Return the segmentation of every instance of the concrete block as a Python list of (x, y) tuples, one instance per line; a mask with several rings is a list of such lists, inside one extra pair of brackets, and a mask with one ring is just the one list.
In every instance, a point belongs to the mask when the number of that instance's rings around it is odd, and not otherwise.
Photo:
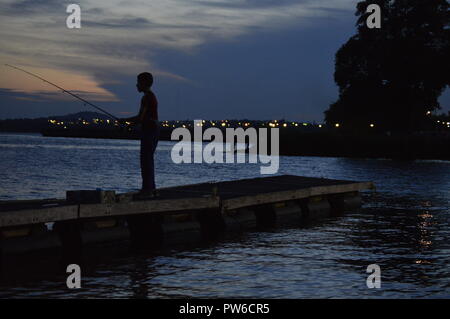
[(58, 236), (53, 232), (48, 230), (44, 223), (25, 226), (4, 228), (0, 230), (0, 250), (4, 256), (16, 254), (20, 254), (53, 249), (59, 249), (61, 246)]
[(360, 208), (362, 204), (362, 200), (359, 192), (350, 192), (352, 193), (337, 194), (329, 195), (328, 200), (330, 204), (332, 213), (334, 215), (339, 215), (345, 212)]
[(165, 222), (162, 224), (163, 244), (165, 247), (179, 245), (186, 245), (193, 244), (201, 242), (202, 236), (201, 226), (199, 222), (194, 220), (188, 220), (184, 221), (175, 221)]
[(325, 218), (331, 216), (331, 207), (329, 202), (326, 198), (319, 196), (308, 198), (304, 200), (300, 201), (300, 205), (302, 213), (302, 218), (305, 220), (315, 220)]
[(225, 211), (223, 215), (226, 228), (226, 231), (235, 232), (235, 231), (239, 232), (244, 231), (251, 229), (255, 229), (258, 225), (257, 218), (255, 212), (247, 208), (238, 209), (229, 211)]
[(299, 204), (293, 201), (290, 201), (283, 204), (285, 205), (274, 205), (274, 209), (275, 215), (276, 225), (280, 227), (291, 225), (301, 225), (303, 216), (301, 208)]

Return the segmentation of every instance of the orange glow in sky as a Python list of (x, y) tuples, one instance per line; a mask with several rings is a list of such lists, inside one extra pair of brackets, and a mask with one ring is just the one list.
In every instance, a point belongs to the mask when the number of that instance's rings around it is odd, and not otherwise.
[[(75, 73), (71, 71), (31, 67), (24, 67), (18, 66), (45, 79), (67, 90), (96, 101), (118, 101), (117, 97), (112, 93), (98, 85), (96, 81), (88, 75)], [(23, 93), (39, 97), (43, 97), (58, 100), (67, 100), (73, 98), (47, 83), (20, 71), (2, 65), (2, 71), (0, 74), (0, 88), (7, 89), (19, 93)]]

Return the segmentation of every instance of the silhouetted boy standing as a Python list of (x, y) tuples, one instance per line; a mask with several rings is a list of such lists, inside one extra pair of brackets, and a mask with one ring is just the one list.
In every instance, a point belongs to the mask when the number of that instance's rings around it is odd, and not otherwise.
[(159, 136), (158, 113), (158, 103), (155, 94), (150, 89), (153, 83), (153, 77), (151, 73), (145, 72), (137, 75), (137, 85), (136, 85), (138, 92), (144, 93), (141, 102), (139, 114), (133, 117), (121, 119), (122, 122), (140, 123), (142, 128), (140, 155), (140, 160), (142, 180), (142, 187), (141, 192), (148, 195), (152, 194), (155, 189), (154, 158), (154, 154), (158, 141)]

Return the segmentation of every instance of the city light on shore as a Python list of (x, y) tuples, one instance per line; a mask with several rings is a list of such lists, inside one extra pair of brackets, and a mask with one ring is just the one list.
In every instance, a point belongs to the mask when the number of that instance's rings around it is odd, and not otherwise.
[[(181, 127), (185, 128), (204, 127), (202, 128), (214, 127), (218, 127), (222, 129), (231, 128), (244, 128), (242, 129), (263, 127), (272, 128), (278, 128), (286, 130), (305, 130), (326, 129), (331, 127), (323, 123), (299, 122), (275, 119), (271, 120), (250, 120), (246, 119), (234, 120), (222, 119), (224, 120), (201, 120), (195, 124), (193, 120), (163, 120), (159, 122), (162, 128), (172, 129)], [(49, 126), (64, 127), (68, 129), (85, 127), (87, 129), (115, 127), (120, 126), (118, 122), (114, 120), (98, 118), (86, 119), (88, 118), (68, 119), (63, 120), (55, 118), (53, 119), (48, 119)], [(435, 117), (430, 119), (436, 129), (450, 128), (450, 123), (446, 117), (441, 117), (439, 120)], [(366, 127), (370, 129), (378, 128), (379, 131), (382, 127), (374, 122), (369, 122)], [(330, 126), (337, 129), (344, 129), (341, 123), (335, 123)], [(127, 121), (126, 125), (134, 126), (133, 123)]]
[[(271, 120), (250, 120), (246, 119), (242, 120), (231, 120), (226, 119), (222, 120), (201, 120), (195, 124), (193, 120), (165, 120), (159, 121), (161, 127), (166, 128), (175, 128), (182, 127), (186, 128), (201, 127), (206, 127), (236, 128), (241, 127), (245, 129), (251, 127), (255, 128), (262, 127), (289, 129), (311, 129), (324, 127), (324, 124), (319, 124), (307, 122), (299, 122), (275, 119)], [(111, 126), (119, 126), (118, 122), (114, 120), (98, 118), (94, 118), (90, 119), (86, 118), (80, 118), (63, 121), (56, 119), (48, 119), (49, 125), (66, 125), (68, 128), (73, 127), (84, 127), (84, 126), (104, 128)], [(124, 123), (128, 125), (132, 125), (134, 124), (128, 121)]]

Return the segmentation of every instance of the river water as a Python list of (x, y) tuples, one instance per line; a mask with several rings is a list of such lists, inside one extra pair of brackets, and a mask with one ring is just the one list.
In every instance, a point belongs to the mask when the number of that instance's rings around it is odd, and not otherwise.
[[(28, 279), (4, 280), (0, 285), (0, 297), (95, 297), (136, 298), (186, 297), (317, 298), (405, 298), (450, 297), (450, 162), (438, 161), (407, 162), (386, 160), (309, 157), (280, 157), (280, 168), (278, 174), (292, 174), (305, 176), (364, 181), (374, 181), (378, 191), (363, 193), (363, 208), (339, 217), (330, 218), (306, 227), (280, 229), (264, 232), (251, 232), (225, 239), (211, 245), (172, 250), (156, 255), (126, 251), (96, 264), (82, 274), (82, 289), (67, 290), (64, 276), (37, 271)], [(62, 138), (52, 138), (31, 134), (0, 134), (0, 200), (47, 198), (63, 198), (67, 189), (112, 189), (121, 193), (140, 188), (139, 141)], [(173, 142), (160, 142), (156, 154), (157, 187), (161, 187), (204, 182), (260, 177), (260, 164), (174, 164), (169, 156)], [(381, 289), (368, 289), (366, 268), (369, 264), (378, 264), (381, 269)]]

